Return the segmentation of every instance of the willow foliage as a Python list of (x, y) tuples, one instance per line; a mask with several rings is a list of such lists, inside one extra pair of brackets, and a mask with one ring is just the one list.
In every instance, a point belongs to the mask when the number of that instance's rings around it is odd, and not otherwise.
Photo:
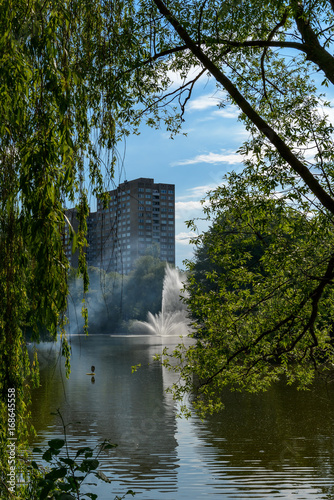
[[(101, 154), (108, 175), (112, 175), (115, 161), (115, 144), (132, 122), (130, 93), (123, 95), (115, 84), (115, 60), (121, 66), (128, 43), (129, 29), (120, 28), (131, 12), (123, 2), (86, 0), (72, 2), (64, 0), (2, 0), (0, 4), (0, 301), (0, 390), (1, 462), (5, 473), (7, 463), (5, 449), (8, 435), (7, 414), (8, 390), (16, 392), (15, 435), (22, 444), (29, 429), (28, 423), (29, 384), (38, 378), (37, 360), (29, 361), (26, 346), (26, 336), (38, 341), (42, 330), (48, 331), (54, 339), (60, 333), (68, 371), (70, 351), (65, 334), (69, 265), (64, 253), (65, 226), (69, 223), (65, 215), (65, 204), (75, 204), (78, 210), (79, 228), (76, 235), (72, 233), (74, 246), (79, 250), (79, 273), (83, 278), (85, 292), (89, 284), (84, 252), (86, 241), (87, 192), (102, 194), (104, 172), (101, 171)], [(1, 477), (1, 497), (8, 493), (5, 475)]]

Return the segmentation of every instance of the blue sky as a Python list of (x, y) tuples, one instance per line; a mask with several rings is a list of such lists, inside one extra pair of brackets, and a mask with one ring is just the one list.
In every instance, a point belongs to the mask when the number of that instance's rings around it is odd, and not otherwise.
[[(227, 172), (242, 169), (242, 158), (237, 151), (248, 136), (243, 124), (238, 121), (238, 109), (229, 105), (219, 109), (218, 104), (224, 97), (223, 92), (217, 90), (214, 80), (203, 76), (197, 83), (191, 99), (187, 104), (182, 132), (186, 133), (186, 136), (181, 133), (172, 140), (169, 133), (162, 126), (159, 131), (144, 125), (140, 127), (140, 135), (131, 135), (118, 148), (119, 160), (114, 179), (107, 185), (108, 189), (113, 189), (121, 182), (142, 177), (154, 178), (157, 183), (174, 183), (176, 188), (176, 265), (184, 269), (183, 260), (193, 258), (193, 247), (188, 240), (193, 234), (186, 226), (185, 221), (203, 216), (201, 201), (207, 193), (219, 185)], [(173, 84), (171, 89), (175, 89), (183, 82), (173, 73), (171, 77)], [(331, 89), (321, 88), (327, 95), (333, 105), (334, 95)], [(208, 228), (207, 222), (198, 222), (199, 232)], [(334, 124), (334, 110), (326, 108), (326, 112)], [(92, 198), (90, 201), (93, 211), (95, 203)]]
[[(115, 183), (142, 177), (154, 178), (156, 182), (162, 182), (174, 183), (176, 187), (176, 265), (183, 268), (182, 260), (193, 257), (193, 249), (189, 242), (190, 230), (185, 226), (185, 221), (203, 215), (200, 202), (207, 192), (221, 183), (223, 175), (227, 172), (241, 167), (241, 158), (236, 152), (247, 136), (242, 124), (237, 121), (237, 109), (228, 106), (223, 109), (218, 109), (219, 96), (213, 83), (203, 79), (199, 84), (192, 98), (188, 103), (183, 130), (188, 136), (181, 135), (177, 136), (172, 140), (169, 133), (162, 129), (156, 130), (142, 125), (140, 135), (128, 137), (125, 144), (119, 148), (119, 156), (123, 159), (115, 176)], [(202, 223), (198, 225), (201, 230), (207, 228), (206, 224)]]
[[(115, 182), (134, 179), (138, 177), (152, 177), (157, 182), (165, 182), (174, 183), (176, 187), (176, 265), (184, 269), (183, 260), (193, 257), (193, 247), (189, 242), (190, 232), (184, 221), (203, 216), (201, 201), (207, 192), (220, 184), (224, 175), (228, 172), (243, 169), (242, 157), (236, 152), (248, 137), (243, 124), (238, 121), (238, 109), (229, 105), (221, 109), (217, 105), (225, 95), (218, 91), (213, 79), (201, 77), (190, 101), (188, 101), (183, 129), (187, 136), (180, 135), (171, 140), (170, 134), (163, 129), (157, 130), (142, 126), (140, 135), (127, 137), (125, 148), (119, 152), (125, 158), (121, 169), (115, 177)], [(334, 107), (324, 110), (319, 107), (319, 112), (329, 115), (330, 121), (334, 123)], [(333, 106), (334, 96), (331, 88), (322, 90)], [(208, 228), (207, 223), (199, 221), (198, 228), (201, 232)], [(174, 88), (181, 83), (173, 74)], [(317, 82), (319, 75), (314, 75)]]

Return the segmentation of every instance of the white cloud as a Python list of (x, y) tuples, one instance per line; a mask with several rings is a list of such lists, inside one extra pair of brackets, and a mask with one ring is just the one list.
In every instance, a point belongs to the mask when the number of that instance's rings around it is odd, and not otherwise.
[(190, 101), (188, 105), (188, 109), (191, 111), (197, 110), (203, 110), (207, 109), (211, 107), (215, 107), (220, 103), (221, 99), (211, 94), (206, 94), (194, 99)]
[[(185, 79), (179, 71), (171, 70), (167, 71), (167, 77), (170, 79), (171, 83), (170, 88), (169, 86), (168, 92), (172, 90), (174, 90), (183, 85), (188, 81), (190, 81), (194, 79), (202, 70), (203, 69), (199, 66), (192, 66), (189, 70)], [(203, 81), (203, 82), (208, 80), (208, 76), (204, 73), (198, 80), (197, 82)]]
[(192, 164), (202, 163), (215, 164), (220, 163), (237, 164), (241, 164), (244, 158), (240, 154), (232, 152), (226, 150), (222, 150), (221, 149), (222, 153), (215, 153), (211, 152), (206, 154), (201, 154), (189, 159), (181, 160), (172, 163), (171, 166), (194, 165)]
[(218, 117), (235, 119), (238, 118), (240, 111), (236, 106), (233, 106), (229, 105), (224, 108), (213, 111), (212, 114), (213, 116)]
[(212, 190), (216, 188), (219, 184), (217, 183), (211, 184), (196, 186), (192, 188), (189, 188), (185, 191), (189, 194), (182, 194), (184, 195), (178, 197), (177, 199), (181, 202), (184, 200), (189, 199), (193, 199), (195, 198), (197, 200), (201, 199), (206, 196), (207, 193)]
[(175, 203), (175, 218), (184, 220), (190, 217), (192, 218), (193, 217), (200, 212), (202, 212), (202, 208), (203, 206), (201, 202), (196, 200), (193, 200), (189, 201), (179, 201)]
[(190, 243), (190, 239), (191, 239), (197, 236), (197, 235), (194, 231), (190, 231), (188, 232), (182, 232), (178, 233), (175, 237), (176, 242), (181, 245), (187, 245)]

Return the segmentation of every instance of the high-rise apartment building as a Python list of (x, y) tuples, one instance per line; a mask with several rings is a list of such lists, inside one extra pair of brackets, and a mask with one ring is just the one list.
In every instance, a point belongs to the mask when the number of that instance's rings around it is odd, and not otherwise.
[(105, 207), (102, 201), (98, 200), (97, 205), (97, 211), (90, 214), (88, 218), (88, 236), (87, 261), (88, 265), (99, 267), (109, 272), (114, 271), (126, 274), (132, 269), (136, 260), (141, 256), (151, 252), (158, 255), (160, 259), (175, 265), (175, 188), (174, 184), (154, 183), (154, 179), (146, 178), (139, 178), (131, 181), (124, 181), (115, 189), (109, 192), (110, 200)]

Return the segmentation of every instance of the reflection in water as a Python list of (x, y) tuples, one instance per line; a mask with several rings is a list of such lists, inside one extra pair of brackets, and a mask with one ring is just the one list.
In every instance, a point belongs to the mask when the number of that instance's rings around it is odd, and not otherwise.
[[(315, 500), (334, 499), (333, 482), (333, 432), (334, 398), (333, 389), (320, 383), (310, 392), (298, 392), (284, 386), (277, 386), (267, 393), (258, 395), (244, 395), (226, 392), (223, 396), (226, 408), (219, 416), (210, 417), (203, 423), (194, 417), (187, 421), (176, 419), (174, 401), (163, 390), (175, 380), (174, 375), (151, 361), (153, 355), (161, 350), (161, 340), (153, 337), (125, 337), (93, 336), (87, 337), (72, 337), (72, 371), (70, 380), (66, 380), (57, 361), (57, 351), (41, 344), (40, 349), (42, 387), (33, 393), (33, 416), (38, 435), (33, 444), (40, 444), (61, 433), (60, 423), (49, 413), (59, 407), (65, 421), (76, 423), (68, 428), (70, 446), (74, 454), (77, 446), (94, 446), (99, 440), (108, 439), (119, 446), (103, 456), (100, 469), (112, 480), (112, 492), (109, 485), (99, 485), (96, 490), (99, 500), (111, 499), (116, 494), (123, 494), (129, 487), (137, 492), (140, 499), (195, 500), (203, 497), (229, 499), (255, 498), (265, 500), (283, 498)], [(86, 377), (87, 367), (98, 359), (98, 373), (95, 377)], [(143, 366), (135, 373), (131, 374), (131, 367), (139, 363)]]

